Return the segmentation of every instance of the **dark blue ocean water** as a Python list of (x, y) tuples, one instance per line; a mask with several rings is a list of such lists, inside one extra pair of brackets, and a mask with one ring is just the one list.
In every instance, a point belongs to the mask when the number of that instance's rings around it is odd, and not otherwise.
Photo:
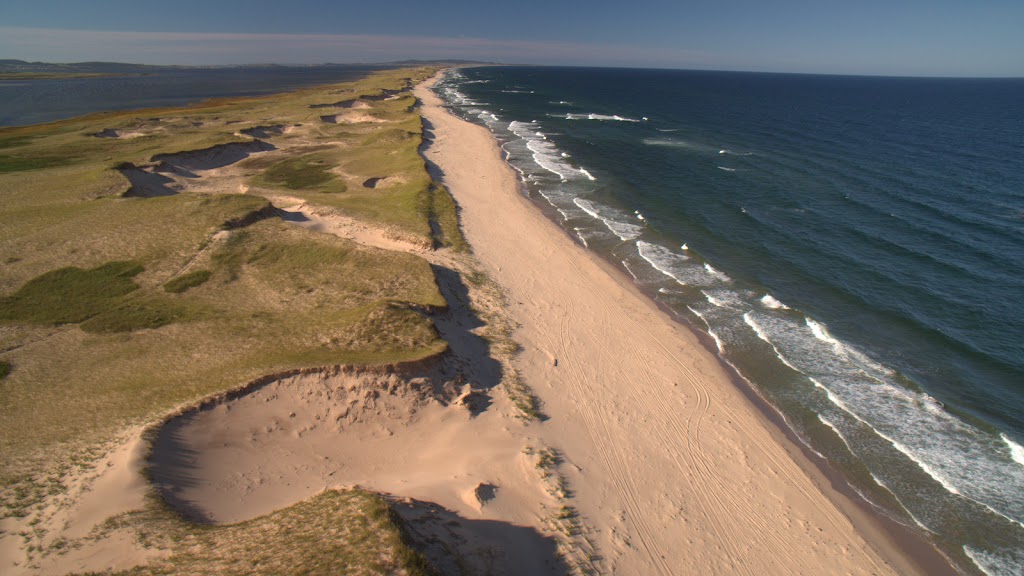
[(933, 540), (965, 571), (1024, 574), (1024, 278), (1024, 80), (920, 79), (645, 70), (489, 67), (456, 70), (437, 87), (455, 112), (492, 130), (522, 177), (528, 194), (549, 207), (570, 234), (630, 272), (641, 287), (698, 329), (711, 335), (722, 356), (785, 416), (788, 424), (867, 498)]
[(212, 68), (151, 68), (146, 73), (90, 78), (40, 80), (0, 80), (0, 126), (26, 125), (68, 118), (93, 112), (184, 105), (210, 98), (252, 96), (281, 92), (308, 86), (355, 80), (380, 67), (357, 65), (325, 65), (321, 66), (255, 66)]

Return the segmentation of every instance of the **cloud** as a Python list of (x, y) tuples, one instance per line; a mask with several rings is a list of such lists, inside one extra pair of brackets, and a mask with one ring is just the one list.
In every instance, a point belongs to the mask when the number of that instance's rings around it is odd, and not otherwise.
[(0, 27), (0, 52), (9, 58), (63, 62), (103, 60), (155, 64), (231, 64), (276, 63), (312, 64), (328, 62), (355, 63), (413, 59), (462, 59), (508, 63), (687, 67), (709, 62), (704, 54), (682, 50), (553, 41), (535, 41), (480, 38), (343, 34), (206, 33), (106, 31), (9, 27)]

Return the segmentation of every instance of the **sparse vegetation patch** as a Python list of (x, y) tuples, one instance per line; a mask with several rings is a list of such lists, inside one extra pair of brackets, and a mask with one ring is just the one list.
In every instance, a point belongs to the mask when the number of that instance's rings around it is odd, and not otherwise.
[(423, 556), (410, 548), (388, 503), (382, 497), (361, 490), (343, 491), (328, 490), (307, 501), (269, 515), (229, 526), (200, 526), (181, 520), (172, 512), (154, 503), (150, 510), (117, 518), (107, 524), (106, 531), (133, 529), (141, 542), (171, 550), (170, 556), (158, 559), (148, 565), (114, 573), (121, 576), (176, 574), (210, 575), (255, 574), (363, 575), (384, 574), (429, 575), (433, 573)]
[(62, 268), (48, 272), (28, 282), (13, 295), (0, 299), (0, 320), (27, 322), (39, 324), (60, 324), (81, 322), (108, 310), (124, 296), (140, 288), (132, 279), (144, 270), (137, 262), (111, 262), (89, 270), (73, 267)]
[(201, 285), (208, 281), (212, 274), (209, 270), (197, 270), (179, 276), (165, 283), (163, 287), (165, 291), (172, 293), (181, 293), (193, 288)]
[(256, 184), (272, 187), (280, 187), (292, 190), (306, 190), (330, 193), (344, 192), (346, 188), (344, 183), (328, 170), (332, 167), (323, 156), (316, 154), (309, 154), (281, 161), (271, 166), (255, 179)]

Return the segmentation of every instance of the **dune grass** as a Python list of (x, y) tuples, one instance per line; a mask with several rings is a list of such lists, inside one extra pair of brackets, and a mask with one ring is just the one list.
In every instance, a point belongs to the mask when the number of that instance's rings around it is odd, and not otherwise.
[[(285, 195), (336, 210), (419, 243), (464, 247), (452, 199), (431, 183), (417, 150), (423, 138), (411, 96), (383, 99), (434, 72), (425, 68), (379, 72), (359, 81), (260, 98), (215, 100), (187, 108), (105, 113), (35, 126), (0, 129), (0, 334), (0, 516), (30, 517), (61, 489), (62, 475), (86, 464), (127, 426), (154, 421), (177, 407), (273, 372), (338, 364), (377, 364), (422, 359), (442, 352), (448, 346), (436, 332), (429, 313), (445, 306), (428, 262), (415, 255), (377, 249), (299, 227), (276, 218), (267, 198)], [(154, 507), (125, 520), (141, 537), (153, 536), (172, 556), (129, 573), (424, 573), (420, 560), (400, 542), (385, 503), (363, 492), (331, 493), (251, 522), (213, 529), (155, 516)], [(246, 194), (215, 190), (149, 198), (123, 198), (130, 185), (116, 166), (152, 167), (156, 156), (251, 140), (241, 130), (270, 124), (297, 128), (267, 137), (279, 146), (235, 165), (251, 186)], [(370, 97), (358, 112), (379, 121), (327, 124), (318, 121), (324, 110), (309, 106)], [(392, 177), (396, 185), (373, 189), (361, 186), (366, 179)], [(94, 135), (109, 130), (132, 137), (100, 138)], [(184, 177), (183, 183), (204, 182), (202, 174)]]
[(110, 262), (89, 270), (73, 267), (61, 268), (41, 275), (28, 282), (12, 295), (0, 299), (0, 320), (44, 324), (60, 324), (81, 322), (108, 310), (126, 295), (140, 288), (132, 279), (143, 271), (143, 267), (134, 262)]
[(145, 513), (128, 515), (109, 522), (105, 528), (109, 531), (135, 525), (142, 541), (171, 551), (170, 557), (158, 559), (148, 565), (113, 573), (120, 576), (139, 576), (175, 573), (197, 575), (300, 574), (402, 574), (413, 576), (434, 574), (424, 557), (409, 547), (400, 528), (400, 523), (387, 502), (377, 495), (360, 490), (337, 491), (328, 490), (307, 501), (253, 520), (226, 526), (197, 526), (181, 520), (171, 512), (159, 506), (153, 506)]
[(346, 191), (346, 184), (329, 171), (330, 167), (327, 159), (320, 155), (314, 154), (309, 154), (287, 159), (272, 165), (255, 178), (253, 182), (258, 185), (271, 188), (279, 187), (294, 191), (302, 190), (326, 193), (337, 193)]
[(199, 286), (209, 280), (213, 273), (209, 270), (197, 270), (192, 272), (179, 276), (170, 280), (163, 285), (164, 291), (172, 293), (181, 293), (186, 291), (191, 288)]

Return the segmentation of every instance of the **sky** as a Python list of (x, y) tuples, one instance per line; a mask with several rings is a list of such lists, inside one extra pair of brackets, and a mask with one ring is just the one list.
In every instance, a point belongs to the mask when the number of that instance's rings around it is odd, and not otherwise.
[(209, 65), (267, 63), (294, 64), (383, 62), (410, 59), (460, 59), (523, 64), (607, 66), (918, 76), (1024, 76), (1024, 0), (505, 0), (498, 2), (459, 0), (203, 0), (3, 0), (0, 4), (0, 57), (45, 62), (112, 61), (157, 64)]

